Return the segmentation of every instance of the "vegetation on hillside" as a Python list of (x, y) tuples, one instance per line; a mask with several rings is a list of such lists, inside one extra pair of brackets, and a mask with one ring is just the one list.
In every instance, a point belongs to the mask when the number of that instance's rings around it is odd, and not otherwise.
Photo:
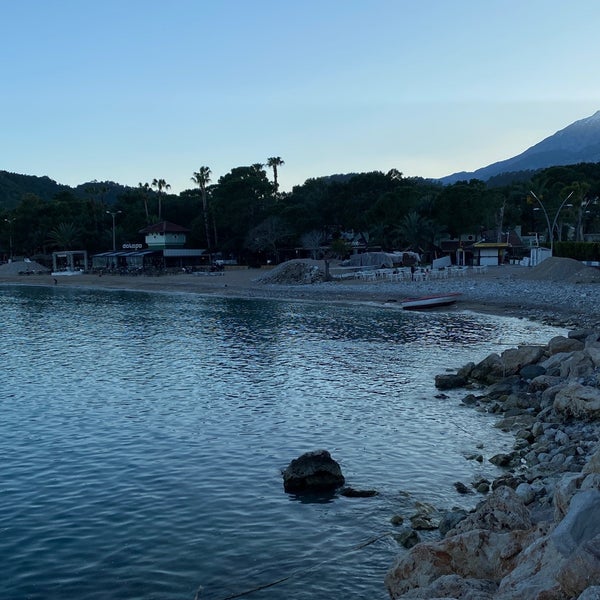
[[(205, 165), (189, 175), (195, 186), (178, 194), (171, 194), (168, 182), (156, 178), (133, 189), (111, 182), (92, 182), (73, 188), (60, 185), (50, 179), (0, 172), (0, 258), (10, 255), (35, 256), (79, 245), (92, 254), (112, 249), (112, 213), (116, 213), (115, 232), (118, 245), (142, 240), (139, 231), (150, 223), (167, 220), (191, 229), (187, 246), (204, 248), (247, 263), (296, 257), (299, 248), (316, 257), (322, 247), (336, 248), (336, 253), (351, 250), (354, 245), (391, 250), (413, 249), (422, 252), (436, 248), (443, 239), (494, 231), (498, 240), (519, 225), (524, 233), (537, 232), (548, 239), (548, 228), (553, 229), (555, 240), (580, 242), (587, 233), (600, 232), (600, 164), (588, 163), (499, 176), (487, 183), (478, 180), (462, 181), (446, 186), (434, 181), (402, 175), (399, 171), (359, 173), (309, 179), (286, 194), (278, 191), (277, 170), (285, 165), (281, 157), (270, 157), (267, 162), (237, 167), (211, 184), (211, 169)], [(557, 213), (567, 195), (570, 200)]]

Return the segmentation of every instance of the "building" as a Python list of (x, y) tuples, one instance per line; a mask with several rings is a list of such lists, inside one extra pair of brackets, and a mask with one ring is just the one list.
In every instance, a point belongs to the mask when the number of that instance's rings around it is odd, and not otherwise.
[(93, 255), (93, 269), (123, 272), (142, 272), (152, 270), (193, 270), (208, 266), (208, 255), (204, 249), (194, 249), (184, 248), (190, 230), (179, 225), (166, 221), (162, 221), (138, 231), (145, 236), (144, 243), (126, 243), (121, 250)]

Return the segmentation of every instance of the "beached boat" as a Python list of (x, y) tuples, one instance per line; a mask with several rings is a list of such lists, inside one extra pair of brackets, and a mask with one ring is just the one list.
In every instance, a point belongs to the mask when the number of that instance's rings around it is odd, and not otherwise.
[(446, 306), (456, 302), (461, 293), (455, 292), (457, 293), (452, 293), (433, 295), (420, 297), (406, 298), (401, 301), (402, 307), (403, 309), (414, 310)]

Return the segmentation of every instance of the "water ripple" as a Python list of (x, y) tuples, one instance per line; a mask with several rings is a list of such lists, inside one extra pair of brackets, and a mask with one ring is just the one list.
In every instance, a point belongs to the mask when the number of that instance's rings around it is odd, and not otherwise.
[[(511, 443), (483, 414), (459, 408), (458, 395), (444, 401), (434, 398), (433, 378), (438, 372), (486, 356), (500, 337), (508, 344), (550, 338), (557, 330), (516, 320), (457, 313), (416, 314), (374, 307), (328, 306), (306, 303), (203, 299), (197, 297), (49, 289), (0, 289), (2, 384), (0, 391), (0, 557), (3, 567), (3, 598), (31, 600), (74, 597), (84, 600), (193, 598), (200, 584), (210, 600), (236, 593), (295, 572), (296, 576), (277, 587), (261, 592), (261, 598), (321, 599), (337, 595), (349, 598), (384, 598), (383, 576), (398, 548), (388, 539), (355, 553), (351, 548), (388, 528), (391, 515), (409, 512), (416, 498), (444, 506), (462, 502), (451, 483), (497, 472), (492, 465), (466, 462), (462, 455), (482, 443), (488, 456)], [(303, 451), (327, 447), (340, 463), (351, 486), (379, 489), (380, 496), (366, 500), (335, 497), (323, 502), (304, 502), (283, 493), (280, 470)]]

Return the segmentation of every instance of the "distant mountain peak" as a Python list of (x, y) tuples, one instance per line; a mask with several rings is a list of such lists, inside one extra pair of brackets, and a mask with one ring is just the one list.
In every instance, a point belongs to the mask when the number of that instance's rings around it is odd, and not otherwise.
[(588, 162), (593, 163), (600, 162), (600, 109), (592, 115), (576, 121), (531, 147), (515, 157), (494, 163), (471, 172), (459, 172), (439, 179), (443, 184), (450, 184), (463, 180), (478, 179), (486, 181), (495, 176), (505, 173), (515, 173), (523, 171), (533, 171), (550, 167)]

